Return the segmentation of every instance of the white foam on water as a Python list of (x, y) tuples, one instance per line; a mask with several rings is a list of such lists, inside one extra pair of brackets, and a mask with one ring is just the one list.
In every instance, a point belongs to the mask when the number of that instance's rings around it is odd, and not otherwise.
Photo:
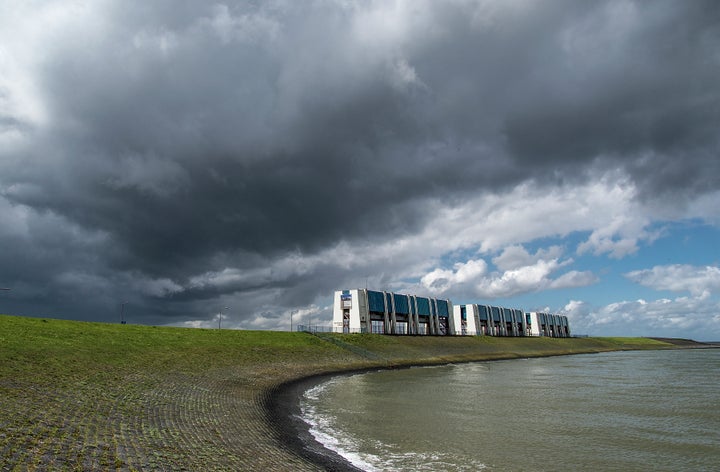
[(345, 435), (335, 428), (332, 416), (319, 413), (316, 406), (324, 392), (331, 386), (338, 382), (342, 378), (335, 378), (311, 388), (304, 393), (300, 406), (301, 412), (300, 419), (309, 425), (309, 431), (313, 438), (324, 447), (338, 454), (356, 467), (370, 472), (381, 471), (363, 459), (362, 455), (350, 447), (354, 442), (353, 438)]
[(448, 455), (440, 451), (420, 452), (397, 452), (398, 447), (370, 439), (364, 438), (365, 443), (369, 443), (378, 453), (362, 452), (356, 447), (361, 441), (339, 428), (332, 414), (321, 413), (317, 407), (328, 388), (346, 379), (338, 377), (311, 388), (304, 393), (300, 406), (301, 412), (300, 419), (309, 425), (309, 432), (318, 443), (341, 456), (354, 466), (362, 470), (370, 472), (395, 471), (435, 471), (439, 470), (474, 471), (486, 469), (486, 465), (477, 461), (468, 461), (460, 466)]

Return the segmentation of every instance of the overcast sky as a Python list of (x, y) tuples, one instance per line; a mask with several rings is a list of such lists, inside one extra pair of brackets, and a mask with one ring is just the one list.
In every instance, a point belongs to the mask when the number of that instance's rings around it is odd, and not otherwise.
[(575, 333), (688, 337), (720, 341), (720, 3), (715, 1), (429, 1), (257, 1), (214, 3), (205, 0), (109, 1), (57, 1), (3, 0), (0, 7), (0, 288), (0, 313), (118, 322), (121, 302), (128, 323), (216, 327), (218, 312), (225, 310), (224, 326), (248, 329), (289, 329), (291, 321), (330, 324), (333, 290), (363, 287), (447, 298), (457, 303), (485, 303), (566, 314)]

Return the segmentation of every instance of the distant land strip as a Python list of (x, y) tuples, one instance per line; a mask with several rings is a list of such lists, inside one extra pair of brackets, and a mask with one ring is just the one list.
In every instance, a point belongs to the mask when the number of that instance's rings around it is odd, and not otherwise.
[(708, 343), (660, 338), (564, 338), (432, 337), (327, 334), (320, 337), (307, 333), (195, 329), (80, 322), (0, 315), (0, 462), (3, 470), (112, 470), (117, 471), (194, 470), (342, 470), (343, 465), (324, 462), (315, 455), (304, 453), (296, 439), (287, 414), (296, 402), (297, 388), (303, 379), (344, 372), (384, 368), (624, 350), (711, 347)]

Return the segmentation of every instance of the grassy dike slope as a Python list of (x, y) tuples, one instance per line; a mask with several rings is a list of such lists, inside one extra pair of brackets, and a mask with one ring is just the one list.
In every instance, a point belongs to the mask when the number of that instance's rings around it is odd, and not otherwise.
[(657, 349), (674, 347), (670, 343), (642, 338), (594, 338), (572, 339), (467, 337), (463, 338), (399, 337), (368, 335), (312, 335), (303, 333), (190, 329), (94, 323), (0, 316), (0, 471), (19, 470), (317, 470), (317, 466), (292, 453), (278, 442), (273, 421), (264, 406), (271, 391), (284, 382), (316, 374), (381, 366), (397, 366), (606, 351), (622, 349)]

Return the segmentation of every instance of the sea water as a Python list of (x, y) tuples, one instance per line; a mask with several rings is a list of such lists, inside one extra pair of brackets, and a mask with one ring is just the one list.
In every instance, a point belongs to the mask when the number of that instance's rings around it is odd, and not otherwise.
[(687, 350), (622, 352), (475, 363), (376, 372), (336, 377), (306, 392), (301, 401), (302, 416), (316, 440), (361, 469), (371, 471), (578, 471), (720, 471), (720, 349)]

